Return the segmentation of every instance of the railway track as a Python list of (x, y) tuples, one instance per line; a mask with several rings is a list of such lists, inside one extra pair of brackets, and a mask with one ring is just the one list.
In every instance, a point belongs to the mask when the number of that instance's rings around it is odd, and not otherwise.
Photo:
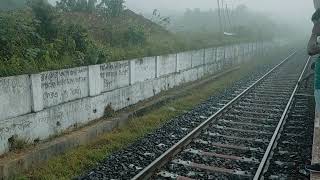
[(287, 119), (290, 108), (294, 102), (294, 97), (298, 90), (298, 83), (301, 79), (305, 71), (309, 61), (301, 54), (297, 53), (293, 53), (246, 89), (237, 96), (229, 101), (225, 101), (222, 108), (218, 110), (215, 114), (209, 117), (197, 127), (141, 171), (132, 179), (237, 179), (258, 179), (262, 178), (266, 171), (280, 135)]
[(305, 171), (304, 166), (306, 164), (310, 164), (312, 157), (313, 132), (314, 128), (314, 114), (315, 104), (313, 94), (314, 85), (312, 80), (312, 82), (307, 83), (307, 85), (302, 84), (299, 89), (296, 95), (287, 118), (281, 134), (278, 138), (277, 145), (274, 149), (269, 159), (264, 171), (261, 176), (265, 179), (271, 179), (276, 180), (283, 179), (310, 180), (309, 174)]

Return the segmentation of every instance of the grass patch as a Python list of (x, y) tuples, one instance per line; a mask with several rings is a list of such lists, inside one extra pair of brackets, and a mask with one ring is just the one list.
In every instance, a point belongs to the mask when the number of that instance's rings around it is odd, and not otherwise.
[(29, 144), (28, 141), (24, 139), (20, 138), (16, 136), (12, 136), (12, 137), (8, 139), (10, 147), (9, 146), (10, 151), (17, 151), (22, 150), (29, 146), (30, 146), (30, 142)]
[(245, 75), (253, 71), (257, 64), (269, 62), (270, 59), (279, 60), (279, 54), (273, 57), (269, 56), (265, 58), (254, 58), (260, 61), (253, 61), (242, 65), (239, 70), (235, 71), (204, 85), (200, 87), (194, 88), (192, 90), (184, 91), (184, 95), (176, 100), (167, 103), (154, 110), (150, 111), (139, 117), (133, 117), (128, 124), (121, 128), (113, 130), (111, 133), (107, 133), (96, 139), (90, 144), (85, 146), (81, 146), (75, 149), (71, 150), (60, 156), (53, 158), (46, 163), (28, 172), (19, 178), (22, 179), (69, 179), (80, 174), (93, 167), (100, 161), (114, 152), (126, 147), (131, 143), (142, 137), (147, 133), (151, 132), (162, 125), (167, 121), (191, 109), (195, 106), (221, 90), (225, 89), (240, 79)]

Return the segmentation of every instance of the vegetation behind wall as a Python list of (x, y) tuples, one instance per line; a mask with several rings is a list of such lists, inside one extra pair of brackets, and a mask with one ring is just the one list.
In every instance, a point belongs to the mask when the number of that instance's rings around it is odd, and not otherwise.
[[(102, 63), (145, 56), (151, 56), (174, 52), (220, 45), (228, 43), (244, 41), (254, 41), (258, 38), (249, 32), (240, 36), (221, 38), (219, 32), (213, 30), (207, 31), (188, 31), (180, 32), (170, 31), (165, 28), (163, 24), (154, 22), (125, 8), (123, 0), (61, 0), (54, 6), (45, 0), (2, 0), (0, 3), (0, 77), (58, 69)], [(170, 23), (167, 17), (166, 22)]]

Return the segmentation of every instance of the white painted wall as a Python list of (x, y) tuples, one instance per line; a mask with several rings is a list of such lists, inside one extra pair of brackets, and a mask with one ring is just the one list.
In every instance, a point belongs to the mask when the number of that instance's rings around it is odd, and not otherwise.
[(205, 57), (204, 64), (211, 64), (215, 62), (215, 48), (208, 48), (204, 50), (205, 52)]
[(222, 68), (225, 62), (225, 48), (223, 47), (218, 47), (217, 50), (217, 59), (216, 57), (217, 65), (217, 69), (219, 72)]
[(192, 67), (192, 52), (181, 52), (183, 53), (178, 53), (177, 56), (177, 70), (178, 72), (189, 69)]
[(196, 67), (204, 64), (204, 49), (200, 49), (202, 50), (196, 50), (192, 52), (192, 67)]
[[(206, 75), (212, 74), (224, 68), (226, 52), (225, 47), (217, 47), (168, 55), (108, 63), (99, 65), (45, 72), (37, 74), (0, 78), (0, 155), (8, 151), (9, 147), (8, 139), (13, 136), (32, 142), (37, 139), (43, 140), (67, 130), (71, 130), (86, 124), (95, 119), (100, 118), (105, 114), (105, 109), (108, 105), (114, 110), (118, 110), (154, 96), (161, 92), (188, 82), (195, 81), (202, 78)], [(239, 47), (240, 51), (243, 50), (243, 54), (242, 59), (248, 59), (251, 55), (249, 50), (250, 44), (246, 44)], [(227, 50), (227, 57), (234, 57), (230, 50)], [(270, 47), (272, 44), (264, 43)]]
[(105, 64), (101, 64), (100, 67), (100, 75), (102, 86), (102, 92), (110, 91), (119, 88), (124, 87), (129, 85), (130, 76), (129, 69), (130, 64), (129, 61), (120, 61), (116, 62), (113, 62)]
[(155, 78), (156, 76), (156, 57), (147, 57), (145, 58), (138, 59), (132, 60), (130, 61), (131, 75), (131, 79), (130, 84), (133, 84), (137, 82), (140, 82)]
[(156, 64), (157, 72), (157, 77), (159, 77), (173, 73), (175, 73), (177, 70), (177, 54), (168, 54), (170, 55), (157, 56), (157, 66)]
[(89, 86), (88, 71), (88, 67), (78, 67), (80, 68), (64, 69), (65, 70), (52, 71), (40, 73), (41, 94), (43, 101), (43, 107), (45, 108), (78, 99), (89, 96)]
[(4, 78), (0, 78), (0, 121), (8, 118), (15, 117), (21, 115), (26, 114), (31, 112), (32, 101), (31, 94), (31, 83), (28, 75), (21, 75), (23, 76), (8, 77)]

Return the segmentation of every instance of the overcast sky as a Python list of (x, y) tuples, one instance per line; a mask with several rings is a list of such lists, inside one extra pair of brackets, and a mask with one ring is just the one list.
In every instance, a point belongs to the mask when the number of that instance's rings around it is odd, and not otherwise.
[[(313, 0), (225, 0), (223, 1), (228, 2), (229, 6), (235, 6), (238, 4), (246, 4), (250, 9), (261, 12), (266, 13), (273, 17), (278, 18), (290, 19), (291, 21), (295, 21), (295, 19), (310, 21), (310, 18), (314, 10), (313, 4)], [(125, 0), (127, 8), (134, 10), (139, 13), (146, 12), (151, 12), (155, 9), (163, 10), (178, 11), (185, 11), (185, 9), (190, 8), (190, 9), (199, 8), (203, 10), (213, 9), (217, 8), (217, 0)], [(51, 2), (54, 2), (58, 0), (48, 0)]]
[[(224, 0), (228, 2), (229, 6), (233, 5), (235, 6), (238, 4), (246, 4), (250, 9), (268, 14), (271, 17), (275, 19), (281, 19), (286, 21), (295, 22), (304, 22), (311, 26), (310, 18), (314, 10), (313, 4), (313, 0)], [(217, 6), (217, 0), (126, 0), (126, 6), (129, 8), (139, 12), (147, 11), (148, 13), (154, 9), (183, 11), (187, 8), (199, 8), (205, 10), (212, 8), (214, 10)]]
[[(289, 24), (293, 24), (295, 27), (309, 31), (312, 25), (310, 18), (314, 10), (313, 4), (313, 0), (223, 0), (228, 3), (229, 7), (234, 6), (234, 7), (240, 4), (245, 4), (252, 10), (264, 13), (273, 19), (283, 23), (283, 22), (287, 22)], [(183, 12), (188, 8), (192, 9), (196, 8), (200, 8), (202, 10), (214, 9), (217, 8), (217, 0), (125, 0), (128, 8), (133, 10), (138, 13), (148, 12), (152, 12), (154, 9), (158, 9), (162, 12), (174, 11)], [(57, 0), (48, 0), (51, 2), (55, 2)], [(171, 15), (169, 14), (162, 14), (165, 15)]]
[[(312, 13), (313, 9), (313, 4), (312, 0), (224, 0), (231, 6), (233, 3), (234, 5), (241, 4), (246, 4), (247, 6), (259, 11), (267, 12), (271, 12), (282, 13), (285, 11), (287, 11), (291, 13), (300, 14), (299, 12), (308, 13)], [(184, 11), (187, 8), (213, 9), (217, 7), (217, 0), (126, 0), (127, 6), (137, 10), (146, 10), (158, 8), (159, 9), (180, 10)]]

